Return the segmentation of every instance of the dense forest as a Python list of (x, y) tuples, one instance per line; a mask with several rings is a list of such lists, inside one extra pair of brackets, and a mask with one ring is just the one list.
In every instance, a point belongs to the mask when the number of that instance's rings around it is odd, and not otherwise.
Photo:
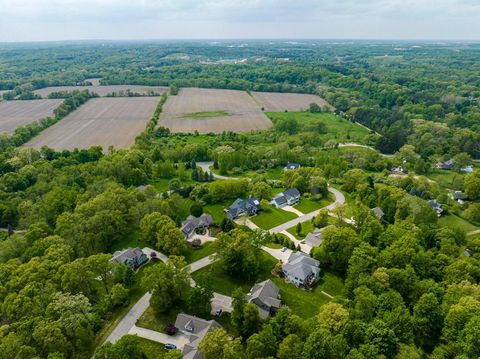
[[(224, 328), (209, 332), (199, 345), (206, 359), (427, 358), (440, 359), (480, 357), (480, 236), (480, 170), (474, 159), (480, 159), (480, 45), (459, 43), (313, 42), (239, 42), (89, 43), (0, 45), (0, 86), (5, 100), (18, 101), (34, 98), (33, 90), (52, 85), (84, 85), (89, 79), (100, 78), (103, 84), (171, 85), (171, 94), (160, 96), (156, 111), (130, 149), (99, 148), (56, 151), (47, 147), (37, 150), (21, 145), (89, 100), (88, 90), (69, 93), (53, 117), (18, 129), (13, 135), (0, 137), (0, 359), (49, 358), (115, 358), (182, 358), (178, 350), (164, 351), (163, 346), (152, 356), (133, 335), (103, 346), (108, 331), (145, 292), (152, 292), (151, 306), (158, 319), (180, 309), (199, 316), (208, 316), (216, 278), (194, 278), (198, 285), (191, 288), (192, 275), (186, 269), (196, 251), (187, 245), (179, 226), (190, 215), (213, 214), (217, 241), (211, 245), (217, 254), (219, 278), (232, 278), (231, 285), (248, 283), (247, 287), (276, 270), (270, 266), (265, 272), (262, 247), (270, 243), (295, 249), (287, 237), (257, 232), (224, 218), (223, 211), (238, 197), (259, 197), (267, 216), (277, 212), (267, 202), (281, 189), (296, 188), (315, 209), (331, 202), (327, 185), (345, 193), (346, 203), (329, 216), (322, 210), (308, 225), (323, 230), (323, 244), (309, 253), (321, 262), (321, 270), (342, 283), (337, 294), (306, 314), (293, 305), (280, 309), (274, 317), (262, 320), (254, 304), (244, 302), (245, 289), (240, 284), (233, 292), (233, 311), (218, 319)], [(335, 106), (337, 115), (308, 113), (310, 121), (302, 123), (298, 114), (269, 113), (275, 127), (264, 132), (209, 134), (174, 134), (157, 124), (164, 102), (179, 88), (189, 86), (318, 94)], [(171, 257), (167, 263), (156, 262), (135, 273), (127, 265), (111, 262), (112, 252), (126, 247), (149, 246)], [(339, 146), (351, 141), (355, 121), (368, 128), (360, 146)], [(346, 131), (329, 134), (327, 121), (349, 121)], [(196, 165), (211, 160), (213, 172), (236, 179), (219, 180)], [(456, 167), (444, 172), (434, 169), (438, 161), (454, 158)], [(462, 191), (469, 201), (461, 204), (451, 197), (454, 190)], [(427, 203), (437, 199), (444, 208), (443, 218)], [(409, 175), (391, 175), (391, 168), (402, 166)], [(282, 171), (289, 162), (301, 165), (297, 171)], [(377, 206), (385, 213), (380, 219), (370, 210)], [(473, 167), (472, 173), (461, 172), (466, 165)]]

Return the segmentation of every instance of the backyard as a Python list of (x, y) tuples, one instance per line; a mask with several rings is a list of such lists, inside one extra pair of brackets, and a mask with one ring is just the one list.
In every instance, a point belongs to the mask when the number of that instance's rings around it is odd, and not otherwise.
[(267, 230), (286, 222), (295, 218), (298, 218), (296, 214), (279, 209), (269, 204), (268, 207), (259, 212), (259, 214), (250, 218), (253, 223), (262, 229)]

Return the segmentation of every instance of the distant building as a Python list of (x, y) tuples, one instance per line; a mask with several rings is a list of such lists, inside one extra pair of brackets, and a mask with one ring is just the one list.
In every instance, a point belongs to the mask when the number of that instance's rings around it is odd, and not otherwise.
[(471, 173), (474, 171), (474, 167), (471, 165), (467, 165), (469, 166), (462, 167), (461, 170), (462, 172)]
[(471, 250), (467, 248), (468, 249), (465, 249), (463, 253), (464, 253), (465, 256), (469, 258), (473, 256), (471, 255), (473, 255)]
[(380, 207), (376, 207), (371, 209), (380, 220), (382, 220), (385, 215), (383, 211)]
[(247, 301), (254, 304), (258, 307), (260, 316), (263, 318), (274, 315), (281, 306), (281, 301), (279, 298), (279, 288), (270, 280), (265, 280), (265, 281), (255, 284), (250, 291), (246, 296)]
[(287, 263), (283, 264), (282, 270), (287, 279), (294, 284), (299, 287), (309, 287), (313, 285), (319, 278), (320, 270), (319, 266), (320, 262), (312, 258), (308, 255), (302, 252), (298, 251), (291, 254), (289, 258)]
[(402, 166), (399, 166), (391, 168), (390, 173), (393, 174), (398, 175), (402, 175), (407, 174), (406, 168), (405, 170)]
[(319, 247), (323, 241), (323, 236), (320, 229), (316, 228), (313, 232), (308, 233), (304, 240), (303, 239), (302, 243), (311, 247), (312, 248)]
[(181, 313), (177, 317), (175, 323), (175, 327), (183, 334), (189, 338), (189, 342), (183, 346), (182, 354), (184, 359), (205, 359), (204, 355), (198, 350), (198, 346), (207, 333), (217, 328), (222, 328), (222, 326), (217, 322), (213, 320), (208, 321), (197, 317)]
[(214, 221), (212, 216), (204, 213), (199, 217), (195, 217), (191, 215), (184, 221), (182, 223), (181, 230), (184, 234), (186, 239), (190, 238), (194, 234), (201, 230), (207, 229), (213, 225)]
[(456, 201), (460, 204), (464, 204), (466, 199), (466, 197), (462, 191), (454, 191), (454, 192), (450, 194), (450, 198)]
[(444, 162), (441, 162), (437, 163), (436, 167), (437, 169), (446, 170), (452, 170), (454, 167), (454, 160), (452, 159), (450, 159)]
[(143, 251), (139, 248), (129, 248), (118, 251), (116, 251), (113, 255), (110, 261), (113, 262), (125, 264), (134, 270), (140, 266), (148, 261), (148, 258)]
[(261, 209), (260, 203), (259, 199), (255, 197), (253, 197), (246, 199), (237, 199), (230, 207), (227, 211), (227, 216), (231, 219), (235, 219), (243, 215), (254, 215), (258, 213)]
[(298, 169), (302, 166), (300, 164), (296, 163), (291, 163), (289, 162), (284, 168), (284, 170), (293, 170)]
[(430, 200), (429, 202), (428, 200), (428, 205), (433, 209), (436, 211), (438, 217), (440, 217), (442, 214), (444, 210), (442, 209), (441, 204), (440, 204), (435, 200)]
[(281, 208), (287, 206), (291, 206), (297, 204), (300, 200), (301, 195), (299, 191), (295, 188), (291, 189), (288, 189), (281, 193), (280, 193), (273, 198), (270, 203), (276, 207), (277, 208)]

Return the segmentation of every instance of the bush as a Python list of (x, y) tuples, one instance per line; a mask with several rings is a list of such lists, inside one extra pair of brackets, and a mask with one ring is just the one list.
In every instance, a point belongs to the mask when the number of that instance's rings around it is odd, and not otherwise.
[(171, 336), (175, 335), (178, 331), (178, 327), (177, 329), (174, 324), (168, 324), (164, 329), (164, 330), (166, 334)]

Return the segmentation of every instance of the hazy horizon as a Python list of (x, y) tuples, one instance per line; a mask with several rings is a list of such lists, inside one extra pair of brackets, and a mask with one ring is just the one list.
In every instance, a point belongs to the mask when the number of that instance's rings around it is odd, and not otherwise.
[(340, 3), (333, 0), (304, 0), (296, 1), (274, 0), (239, 0), (234, 2), (225, 0), (140, 0), (135, 2), (124, 0), (16, 0), (15, 2), (0, 0), (0, 42), (77, 41), (101, 40), (105, 41), (204, 40), (251, 40), (255, 39), (280, 40), (351, 40), (444, 41), (480, 41), (480, 0), (345, 0)]

